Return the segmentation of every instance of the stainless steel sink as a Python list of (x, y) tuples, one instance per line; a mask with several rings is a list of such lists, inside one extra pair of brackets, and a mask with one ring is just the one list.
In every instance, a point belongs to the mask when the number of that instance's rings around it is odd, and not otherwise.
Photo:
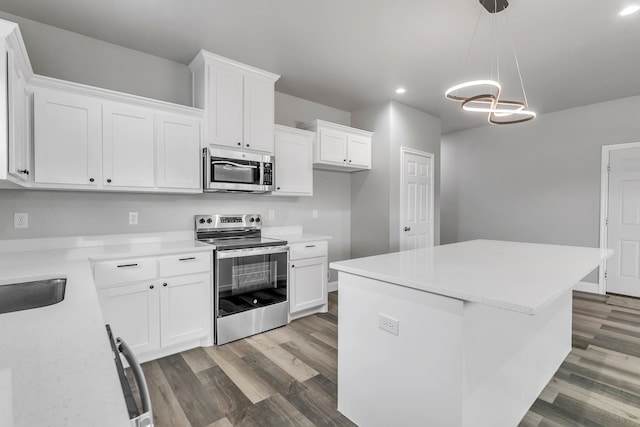
[(0, 285), (0, 314), (5, 313), (43, 307), (55, 304), (60, 302), (64, 299), (66, 286), (66, 278), (54, 278), (50, 279)]

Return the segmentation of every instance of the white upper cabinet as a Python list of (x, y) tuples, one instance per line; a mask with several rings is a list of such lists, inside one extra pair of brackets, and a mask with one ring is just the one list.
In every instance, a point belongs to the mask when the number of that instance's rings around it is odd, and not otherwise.
[(201, 171), (200, 150), (200, 120), (173, 114), (157, 114), (155, 120), (157, 187), (168, 189), (190, 189), (197, 190), (201, 188), (200, 176)]
[(0, 187), (7, 183), (23, 186), (29, 186), (33, 175), (31, 156), (31, 94), (26, 84), (33, 74), (21, 34), (17, 24), (0, 19), (0, 101), (0, 155)]
[(300, 128), (315, 132), (313, 155), (313, 163), (315, 168), (339, 171), (351, 172), (362, 170), (371, 169), (371, 146), (373, 133), (366, 131), (342, 125), (318, 120), (299, 125)]
[(271, 195), (286, 196), (313, 196), (313, 154), (312, 147), (314, 134), (311, 132), (279, 125), (275, 125), (275, 190)]
[(243, 74), (234, 68), (221, 65), (209, 67), (208, 98), (207, 116), (209, 135), (208, 143), (230, 147), (243, 148), (243, 128), (244, 120), (243, 97)]
[(155, 183), (154, 174), (154, 112), (150, 109), (130, 106), (112, 102), (106, 102), (103, 106), (103, 185), (117, 187), (140, 187), (153, 188)]
[(38, 88), (34, 94), (34, 179), (36, 183), (67, 184), (97, 187), (101, 183), (102, 175), (102, 104), (96, 99), (76, 94)]
[(201, 192), (200, 175), (200, 161), (201, 111), (187, 107), (175, 106), (118, 93), (37, 76), (31, 82), (34, 93), (34, 187), (39, 188), (123, 191), (182, 192), (192, 193)]
[(280, 76), (201, 50), (189, 66), (193, 73), (194, 105), (205, 110), (206, 119), (205, 140), (206, 144), (210, 144), (272, 154), (274, 150), (273, 141), (275, 85)]
[(7, 56), (8, 112), (9, 159), (8, 172), (20, 183), (29, 183), (29, 177), (32, 171), (30, 151), (31, 131), (30, 121), (31, 115), (31, 95), (26, 83), (27, 79), (28, 67), (20, 58), (18, 50), (7, 46)]

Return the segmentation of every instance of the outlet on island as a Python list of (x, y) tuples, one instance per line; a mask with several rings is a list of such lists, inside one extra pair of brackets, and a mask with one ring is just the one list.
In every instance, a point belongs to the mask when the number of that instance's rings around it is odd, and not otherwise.
[(385, 314), (379, 313), (379, 328), (385, 331), (395, 335), (399, 335), (399, 320), (391, 317)]

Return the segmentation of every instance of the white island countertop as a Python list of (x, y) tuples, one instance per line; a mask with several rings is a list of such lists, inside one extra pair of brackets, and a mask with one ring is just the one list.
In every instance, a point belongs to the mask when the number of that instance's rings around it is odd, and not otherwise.
[[(0, 314), (0, 427), (17, 427), (48, 426), (63, 427), (88, 426), (121, 427), (130, 426), (112, 351), (108, 339), (94, 283), (89, 259), (104, 260), (119, 257), (148, 256), (212, 250), (212, 246), (189, 240), (174, 240), (162, 238), (130, 238), (126, 237), (92, 239), (101, 244), (82, 247), (60, 248), (58, 244), (68, 244), (67, 240), (78, 240), (82, 244), (89, 239), (38, 239), (19, 241), (0, 241), (0, 285), (44, 278), (67, 277), (65, 299), (54, 305), (28, 310)], [(9, 251), (12, 246), (18, 250)]]
[(330, 268), (343, 272), (370, 278), (423, 291), (527, 314), (534, 314), (577, 283), (600, 263), (613, 254), (613, 250), (581, 247), (550, 245), (515, 242), (483, 240), (465, 242), (330, 263)]

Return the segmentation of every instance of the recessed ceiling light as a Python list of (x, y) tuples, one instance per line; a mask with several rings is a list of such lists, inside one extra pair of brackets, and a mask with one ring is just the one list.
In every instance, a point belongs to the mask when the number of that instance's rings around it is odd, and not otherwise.
[(406, 91), (406, 89), (401, 87), (399, 88), (398, 88), (394, 91), (398, 94), (404, 94)]
[(621, 16), (627, 16), (637, 12), (640, 10), (640, 5), (630, 5), (622, 10), (619, 14)]

